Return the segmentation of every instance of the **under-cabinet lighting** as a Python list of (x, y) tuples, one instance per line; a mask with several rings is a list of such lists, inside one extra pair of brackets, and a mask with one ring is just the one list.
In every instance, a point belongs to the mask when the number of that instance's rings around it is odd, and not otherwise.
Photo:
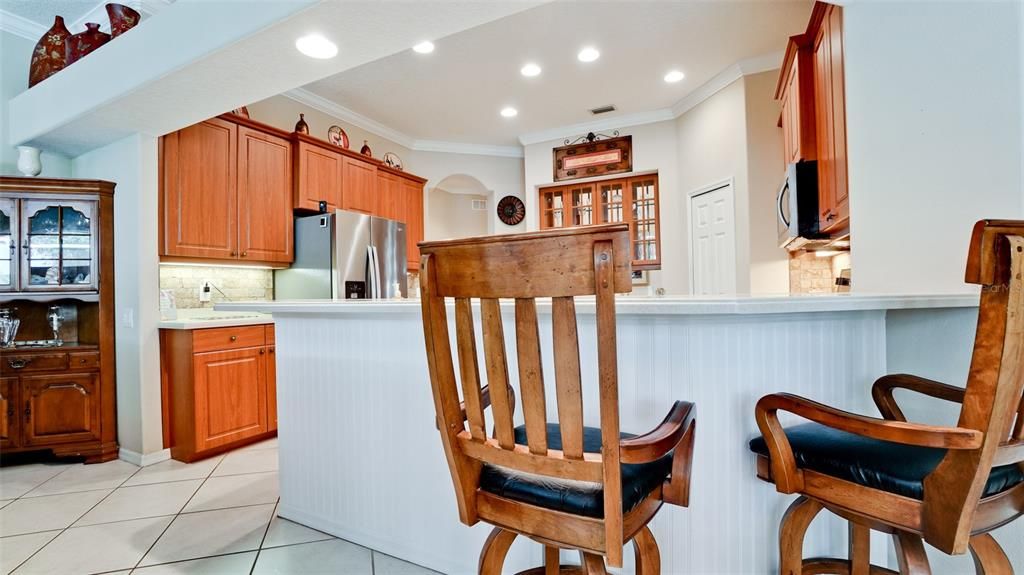
[(254, 264), (255, 265), (230, 265), (214, 263), (175, 262), (160, 262), (158, 266), (179, 267), (214, 268), (245, 269), (265, 269), (269, 270), (284, 269), (288, 266), (274, 266)]
[(317, 59), (329, 59), (335, 57), (338, 51), (337, 45), (320, 34), (310, 34), (305, 36), (298, 38), (295, 43), (296, 48), (305, 55)]
[(816, 257), (821, 258), (833, 257), (845, 252), (837, 250), (820, 250), (814, 252)]

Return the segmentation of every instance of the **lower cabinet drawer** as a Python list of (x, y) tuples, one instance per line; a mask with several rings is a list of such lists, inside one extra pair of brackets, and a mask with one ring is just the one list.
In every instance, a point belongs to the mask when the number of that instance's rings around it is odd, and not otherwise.
[(56, 353), (10, 354), (5, 353), (0, 366), (0, 375), (16, 375), (34, 372), (64, 370), (68, 370), (68, 354), (64, 352), (54, 352)]
[(265, 326), (261, 325), (249, 326), (201, 329), (193, 330), (192, 336), (193, 340), (193, 352), (198, 353), (210, 351), (222, 351), (263, 346), (265, 342)]
[(99, 368), (100, 360), (100, 356), (98, 352), (73, 352), (69, 354), (69, 369), (74, 370), (97, 369)]

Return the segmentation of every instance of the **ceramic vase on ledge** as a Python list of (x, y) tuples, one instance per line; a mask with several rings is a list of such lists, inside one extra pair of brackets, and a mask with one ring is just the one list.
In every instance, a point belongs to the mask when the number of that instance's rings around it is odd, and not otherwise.
[(17, 168), (24, 176), (36, 176), (40, 174), (42, 169), (40, 157), (40, 149), (28, 146), (18, 146), (19, 155), (17, 162)]
[(35, 46), (31, 59), (28, 85), (30, 88), (62, 69), (67, 65), (65, 42), (71, 36), (61, 16), (56, 16), (53, 25), (40, 39)]
[(113, 3), (107, 3), (105, 7), (110, 23), (111, 36), (115, 38), (121, 34), (132, 28), (139, 23), (141, 16), (137, 11), (125, 5)]
[(67, 64), (69, 66), (109, 41), (111, 36), (99, 30), (99, 24), (95, 23), (86, 23), (86, 30), (77, 34), (71, 36), (67, 39), (65, 44), (66, 48)]

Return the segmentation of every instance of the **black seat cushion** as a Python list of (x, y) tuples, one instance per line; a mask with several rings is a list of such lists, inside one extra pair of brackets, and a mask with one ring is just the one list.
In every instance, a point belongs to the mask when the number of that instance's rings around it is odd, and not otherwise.
[[(525, 473), (502, 467), (485, 464), (482, 470), (479, 486), (481, 490), (509, 499), (567, 513), (596, 518), (604, 518), (603, 494), (603, 484), (568, 480)], [(631, 511), (649, 494), (665, 481), (671, 470), (671, 453), (654, 462), (642, 464), (621, 464), (621, 473), (623, 512)], [(583, 450), (588, 453), (601, 453), (601, 432), (599, 428), (583, 427)], [(562, 450), (560, 425), (548, 423), (547, 428), (548, 448)], [(515, 428), (515, 441), (519, 444), (527, 444), (525, 425)], [(630, 434), (622, 433), (622, 439), (634, 437)]]
[[(868, 487), (923, 501), (923, 479), (934, 470), (946, 453), (945, 449), (912, 446), (868, 438), (834, 429), (815, 423), (808, 423), (786, 428), (785, 432), (793, 451), (798, 467), (811, 470)], [(983, 497), (994, 495), (1024, 482), (1024, 470), (1015, 464), (993, 468), (983, 493)], [(749, 442), (750, 449), (759, 455), (770, 457), (764, 437), (757, 437)]]

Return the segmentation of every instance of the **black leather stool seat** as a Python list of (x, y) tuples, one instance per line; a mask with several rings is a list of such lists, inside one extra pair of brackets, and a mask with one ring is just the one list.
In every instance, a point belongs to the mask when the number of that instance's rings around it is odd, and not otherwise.
[[(868, 487), (923, 501), (923, 479), (934, 470), (946, 453), (946, 449), (912, 446), (868, 438), (834, 429), (815, 423), (805, 423), (785, 430), (799, 468), (811, 470)], [(983, 497), (994, 495), (1024, 482), (1024, 470), (1014, 464), (993, 468), (983, 492)], [(750, 449), (759, 455), (770, 457), (764, 437), (757, 437), (749, 442)]]
[[(502, 467), (485, 464), (482, 470), (479, 486), (481, 490), (509, 499), (571, 514), (597, 518), (604, 517), (603, 486), (597, 483), (573, 481), (525, 473)], [(623, 513), (632, 510), (648, 495), (664, 482), (671, 472), (671, 453), (654, 462), (642, 464), (621, 464)], [(583, 427), (583, 446), (586, 453), (601, 453), (601, 432), (599, 428)], [(562, 450), (560, 428), (558, 424), (548, 423), (547, 428), (547, 441), (549, 449)], [(519, 444), (527, 444), (525, 425), (515, 428), (515, 441)], [(622, 433), (621, 438), (635, 437), (630, 434)]]

